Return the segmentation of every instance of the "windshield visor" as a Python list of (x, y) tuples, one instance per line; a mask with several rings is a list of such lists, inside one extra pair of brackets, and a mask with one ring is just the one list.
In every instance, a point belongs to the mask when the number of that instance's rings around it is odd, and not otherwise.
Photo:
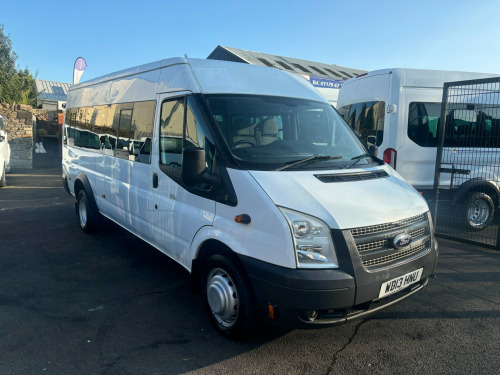
[(301, 99), (281, 97), (233, 95), (206, 95), (207, 102), (233, 157), (243, 166), (248, 169), (262, 170), (320, 168), (341, 168), (350, 163), (354, 157), (368, 153), (352, 131), (334, 109), (326, 103)]

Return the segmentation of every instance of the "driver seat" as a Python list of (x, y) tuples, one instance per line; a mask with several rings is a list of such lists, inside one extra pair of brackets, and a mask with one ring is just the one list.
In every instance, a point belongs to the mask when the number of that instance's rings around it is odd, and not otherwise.
[(233, 135), (231, 141), (231, 149), (237, 148), (254, 146), (256, 145), (255, 132), (255, 128), (256, 124), (252, 125), (249, 118), (245, 117), (241, 117), (234, 120), (232, 126), (233, 131)]
[(258, 145), (266, 145), (281, 139), (277, 136), (279, 131), (278, 125), (273, 118), (268, 118), (259, 123), (259, 125), (255, 132)]

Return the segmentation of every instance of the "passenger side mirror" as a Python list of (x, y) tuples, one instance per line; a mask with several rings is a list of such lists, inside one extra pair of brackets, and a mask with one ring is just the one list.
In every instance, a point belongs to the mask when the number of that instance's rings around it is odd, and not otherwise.
[(202, 183), (206, 183), (211, 185), (215, 185), (219, 183), (219, 179), (218, 175), (210, 173), (206, 170), (205, 151), (203, 148), (184, 148), (182, 155), (181, 177), (183, 182), (188, 186), (193, 187)]

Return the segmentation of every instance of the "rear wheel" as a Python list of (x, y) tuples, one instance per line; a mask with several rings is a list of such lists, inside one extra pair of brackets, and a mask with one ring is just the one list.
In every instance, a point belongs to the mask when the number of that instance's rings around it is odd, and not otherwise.
[(77, 198), (77, 214), (79, 221), (80, 226), (83, 231), (87, 233), (94, 232), (98, 228), (99, 216), (97, 208), (92, 205), (89, 201), (86, 193), (84, 189), (79, 191)]
[(491, 197), (485, 193), (479, 192), (471, 193), (466, 198), (463, 210), (463, 214), (465, 221), (465, 230), (470, 230), (479, 231), (485, 229), (490, 224), (493, 219), (495, 207)]
[(225, 336), (231, 338), (241, 338), (251, 333), (258, 325), (259, 319), (255, 301), (251, 287), (245, 272), (239, 264), (221, 255), (213, 255), (206, 261), (203, 276), (202, 286), (203, 300), (207, 313), (216, 329)]

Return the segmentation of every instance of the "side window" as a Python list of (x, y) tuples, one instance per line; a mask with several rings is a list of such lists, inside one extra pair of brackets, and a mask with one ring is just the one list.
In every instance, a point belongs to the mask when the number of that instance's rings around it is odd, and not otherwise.
[(205, 121), (193, 97), (185, 97), (166, 100), (162, 103), (161, 114), (160, 139), (159, 143), (160, 153), (160, 164), (172, 168), (172, 177), (179, 177), (182, 159), (182, 153), (183, 147), (190, 148), (205, 148), (206, 162), (208, 170), (212, 169), (213, 152), (206, 139), (206, 126)]
[(409, 106), (408, 117), (408, 137), (419, 146), (426, 147), (436, 147), (438, 142), (437, 138), (438, 136), (438, 130), (440, 126), (440, 119), (441, 103), (433, 103), (411, 102)]
[(149, 164), (151, 155), (151, 146), (155, 107), (155, 101), (148, 101), (142, 102), (135, 103), (132, 116), (132, 120), (130, 138), (130, 143), (135, 161), (142, 163)]
[(91, 123), (93, 108), (91, 107), (82, 107), (78, 108), (76, 116), (76, 127), (72, 129), (74, 130), (73, 133), (74, 146), (76, 146), (97, 151), (100, 149), (100, 144), (98, 135), (93, 131), (93, 124)]
[(186, 148), (193, 147), (197, 147), (205, 149), (207, 167), (209, 171), (212, 169), (213, 153), (206, 141), (205, 129), (207, 129), (204, 118), (193, 97), (189, 96), (187, 99), (186, 128), (185, 135), (186, 140), (185, 145)]
[(162, 104), (160, 122), (160, 136), (159, 140), (160, 156), (160, 164), (175, 168), (180, 168), (181, 166), (183, 139), (184, 110), (185, 104), (185, 97), (164, 101)]
[(119, 105), (115, 104), (108, 106), (106, 114), (106, 124), (105, 133), (101, 137), (102, 151), (105, 155), (114, 156), (116, 151), (119, 121)]
[(108, 106), (104, 105), (95, 106), (92, 113), (91, 117), (91, 121), (92, 127), (94, 131), (97, 135), (99, 139), (99, 145), (101, 154), (104, 152), (104, 145), (106, 142), (106, 134), (109, 132), (107, 128), (112, 125), (107, 123), (107, 114)]
[(131, 154), (130, 139), (130, 134), (132, 119), (132, 114), (133, 110), (130, 108), (124, 108), (124, 105), (121, 105), (118, 114), (118, 135), (116, 143), (116, 157), (128, 160)]
[(383, 142), (384, 129), (385, 101), (373, 102), (356, 103), (339, 109), (339, 112), (344, 119), (348, 124), (358, 135), (367, 146), (370, 152), (376, 153), (377, 149)]

